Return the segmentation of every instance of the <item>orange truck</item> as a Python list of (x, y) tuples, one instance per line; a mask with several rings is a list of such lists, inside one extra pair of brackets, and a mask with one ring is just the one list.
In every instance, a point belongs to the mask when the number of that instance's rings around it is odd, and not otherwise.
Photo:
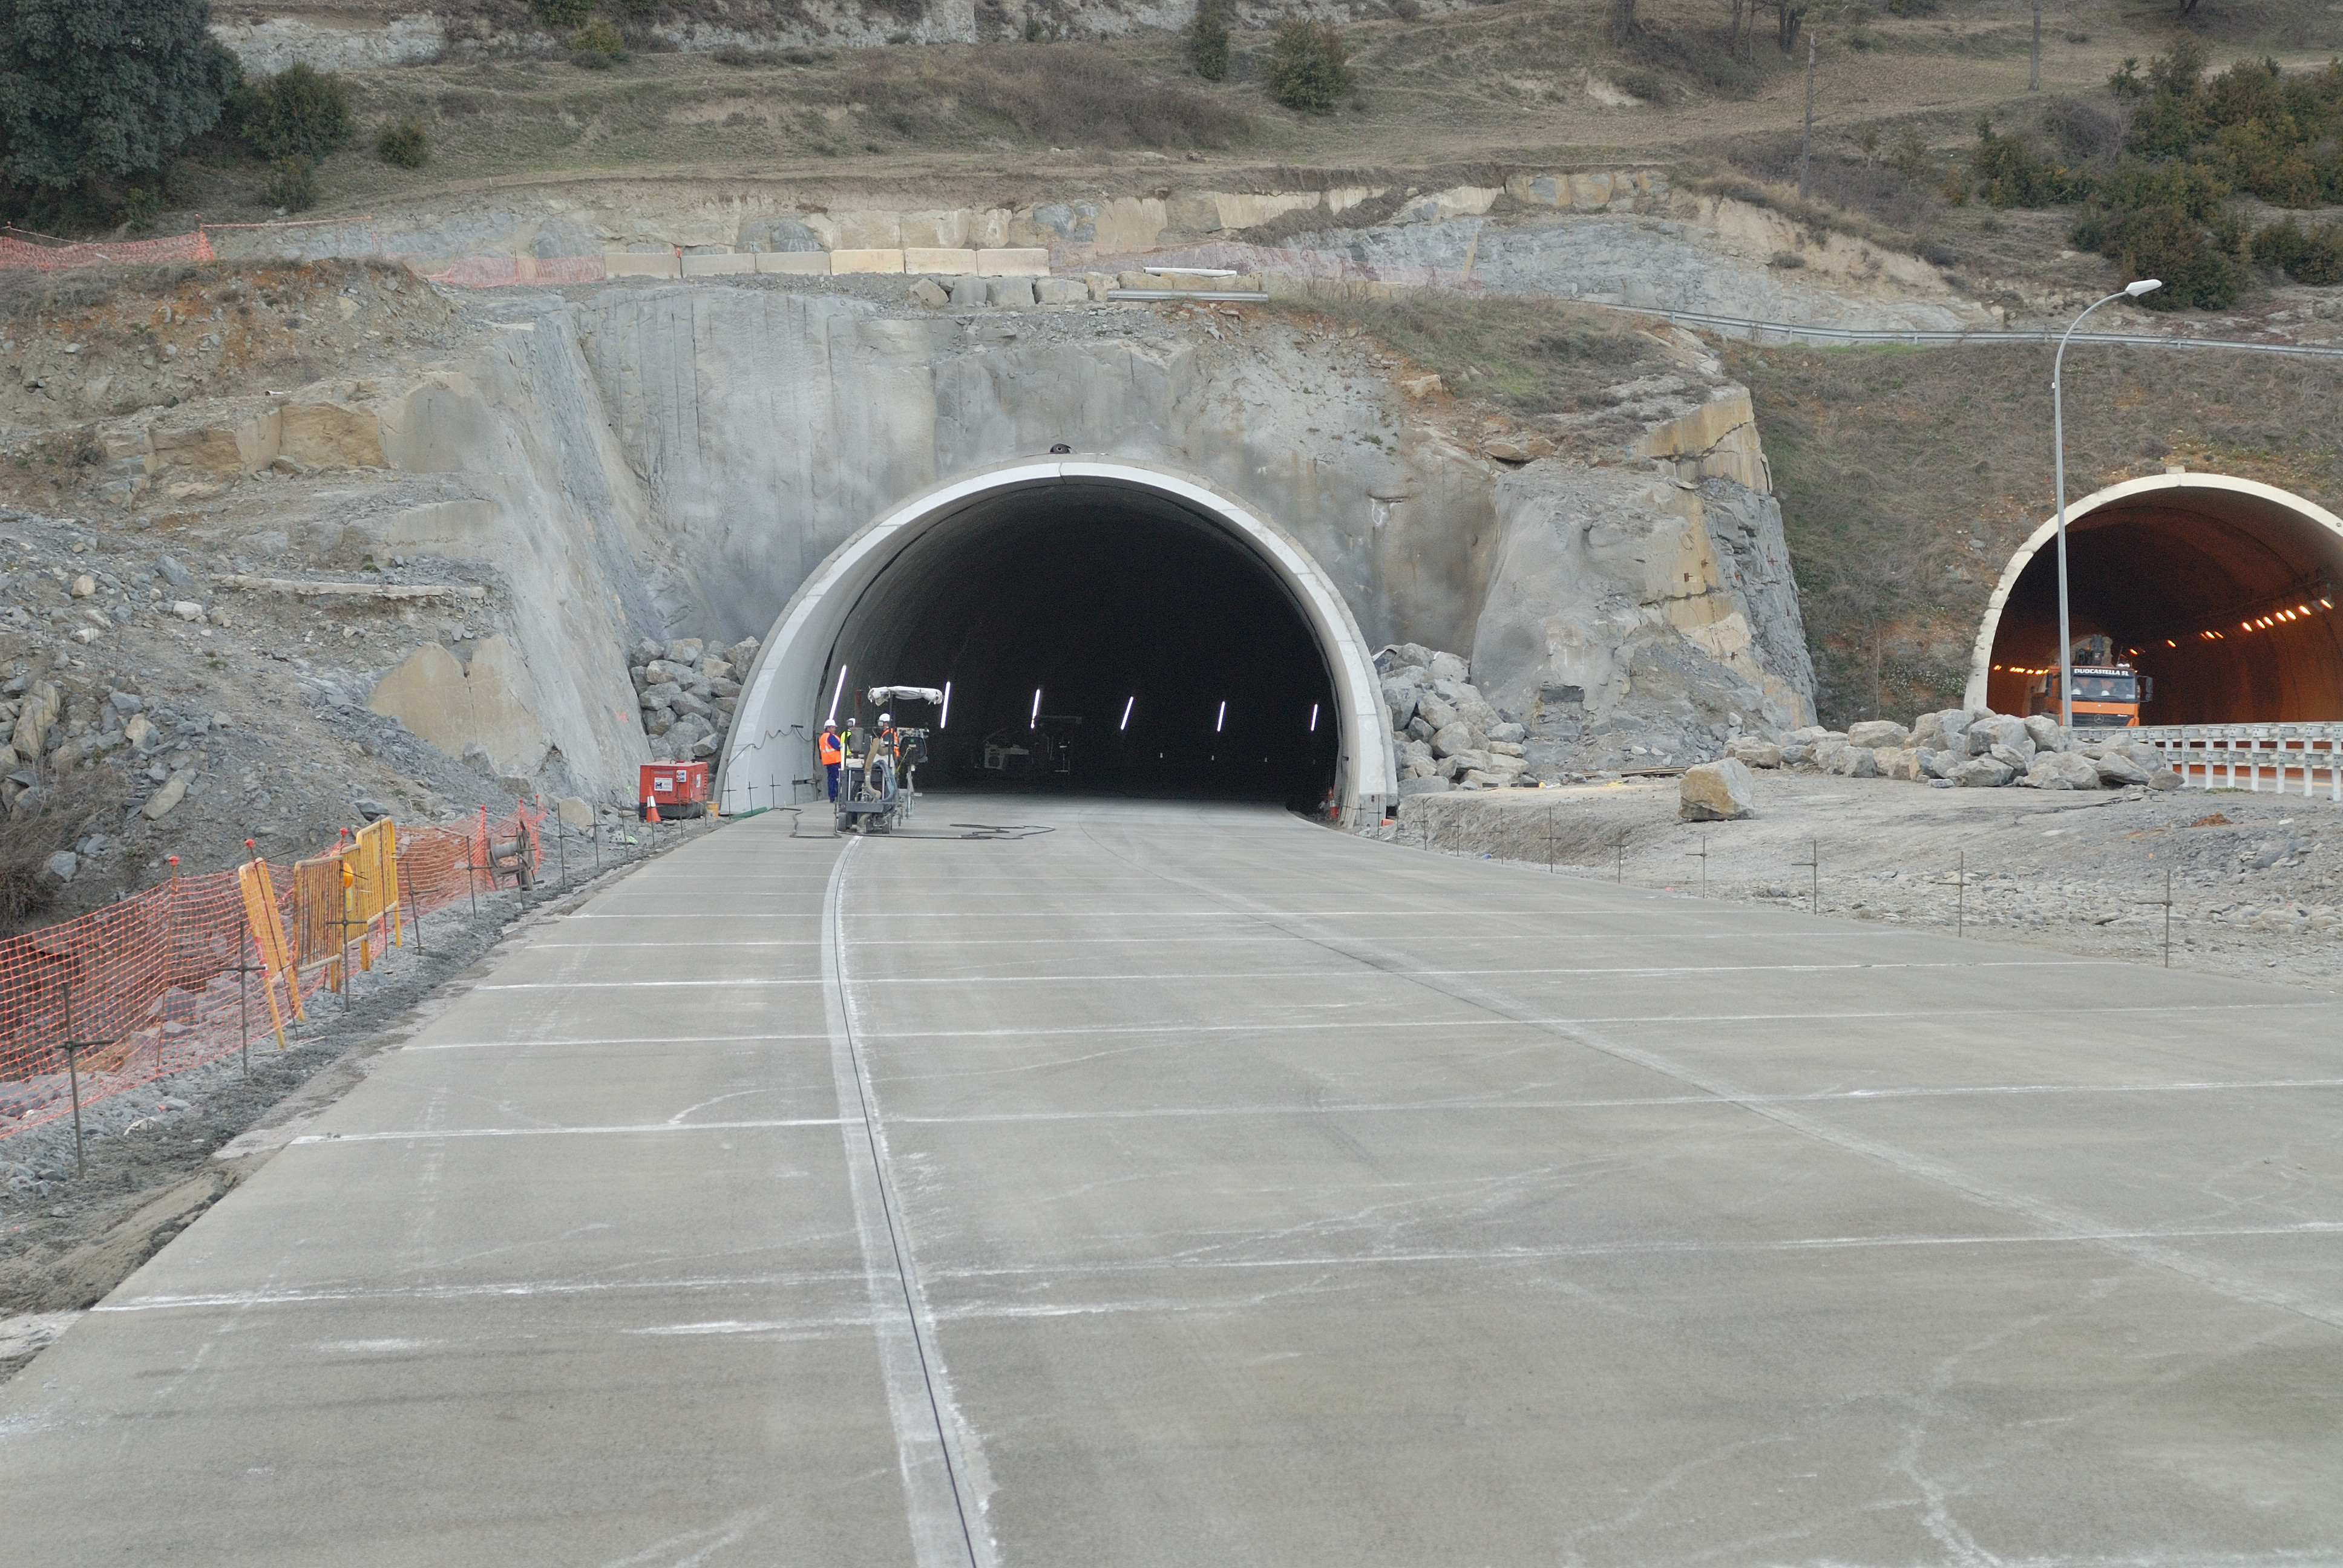
[[(2072, 723), (2075, 729), (2135, 728), (2140, 724), (2142, 705), (2153, 699), (2153, 679), (2142, 677), (2127, 662), (2074, 666)], [(2056, 719), (2061, 712), (2060, 676), (2055, 669), (2036, 677), (2028, 688), (2027, 714), (2042, 713)]]

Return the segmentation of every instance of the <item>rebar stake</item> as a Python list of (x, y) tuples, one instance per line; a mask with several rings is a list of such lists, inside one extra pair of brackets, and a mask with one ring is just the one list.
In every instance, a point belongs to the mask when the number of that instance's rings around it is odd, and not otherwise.
[(1700, 895), (1704, 900), (1708, 895), (1708, 849), (1709, 836), (1704, 834), (1702, 838), (1700, 850), (1685, 853), (1684, 858), (1698, 858), (1702, 864)]
[(1965, 937), (1966, 875), (1966, 850), (1960, 850), (1956, 874), (1956, 938)]
[(1818, 840), (1810, 840), (1810, 861), (1800, 863), (1808, 865), (1812, 876), (1810, 912), (1819, 915), (1819, 854)]

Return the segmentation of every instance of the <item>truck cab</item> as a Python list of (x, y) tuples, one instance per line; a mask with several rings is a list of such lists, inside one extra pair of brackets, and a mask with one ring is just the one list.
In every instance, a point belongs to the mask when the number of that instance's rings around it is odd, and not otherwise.
[[(2153, 679), (2139, 676), (2129, 664), (2121, 662), (2097, 665), (2077, 665), (2073, 668), (2072, 724), (2075, 729), (2135, 728), (2140, 724), (2142, 705), (2153, 698)], [(2055, 668), (2035, 678), (2028, 688), (2027, 714), (2042, 713), (2056, 719), (2061, 712), (2060, 675)]]

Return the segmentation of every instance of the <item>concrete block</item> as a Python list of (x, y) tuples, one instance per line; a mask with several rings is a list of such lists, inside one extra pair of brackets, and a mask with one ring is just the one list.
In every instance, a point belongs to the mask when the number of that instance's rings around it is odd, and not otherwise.
[(605, 256), (606, 273), (610, 277), (640, 276), (675, 278), (682, 276), (679, 257), (670, 254), (609, 254)]
[(1090, 290), (1084, 282), (1076, 278), (1042, 277), (1035, 280), (1032, 286), (1039, 303), (1045, 306), (1060, 306), (1085, 302), (1090, 298)]
[(830, 254), (830, 272), (837, 276), (858, 274), (900, 274), (904, 272), (904, 252), (900, 248), (876, 248), (872, 249), (838, 249)]
[(1024, 248), (980, 249), (977, 253), (977, 271), (981, 276), (989, 277), (1024, 277), (1047, 276), (1049, 272), (1049, 253), (1046, 248)]
[(830, 254), (825, 251), (792, 251), (759, 254), (756, 257), (756, 270), (761, 274), (777, 274), (800, 276), (830, 276), (832, 270)]
[(980, 307), (985, 304), (989, 281), (970, 275), (957, 277), (952, 280), (950, 290), (950, 303), (957, 308), (967, 309)]
[(757, 270), (757, 258), (752, 253), (729, 254), (687, 254), (680, 257), (681, 276), (688, 277), (728, 274), (752, 273)]
[(987, 280), (986, 291), (988, 304), (997, 307), (1030, 307), (1035, 304), (1034, 285), (1031, 280), (1021, 277), (995, 277)]
[(979, 252), (973, 249), (922, 247), (906, 247), (903, 252), (903, 269), (909, 273), (934, 276), (960, 276), (978, 273)]

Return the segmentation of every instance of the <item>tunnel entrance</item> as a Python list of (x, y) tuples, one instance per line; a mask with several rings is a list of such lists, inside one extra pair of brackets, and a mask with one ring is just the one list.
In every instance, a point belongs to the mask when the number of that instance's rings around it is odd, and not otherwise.
[[(2139, 714), (2141, 725), (2325, 721), (2343, 718), (2343, 520), (2304, 498), (2258, 482), (2212, 475), (2172, 474), (2127, 482), (2068, 507), (2069, 621), (2075, 641), (2102, 636), (2153, 688)], [(2044, 524), (2012, 558), (1988, 607), (1973, 655), (1966, 706), (2007, 713), (2026, 712), (2028, 686), (2058, 662), (2055, 521)]]
[(1332, 790), (1347, 820), (1379, 819), (1394, 775), (1373, 660), (1339, 592), (1310, 558), (1250, 509), (1190, 479), (1142, 465), (1069, 460), (1016, 466), (949, 486), (899, 508), (842, 545), (790, 600), (745, 684), (722, 783), (729, 809), (745, 806), (747, 783), (810, 778), (811, 741), (835, 699), (841, 723), (854, 712), (858, 693), (879, 684), (949, 689), (948, 707), (910, 706), (897, 719), (934, 730), (922, 783), (937, 787), (1035, 788), (1260, 799), (1315, 808)]

